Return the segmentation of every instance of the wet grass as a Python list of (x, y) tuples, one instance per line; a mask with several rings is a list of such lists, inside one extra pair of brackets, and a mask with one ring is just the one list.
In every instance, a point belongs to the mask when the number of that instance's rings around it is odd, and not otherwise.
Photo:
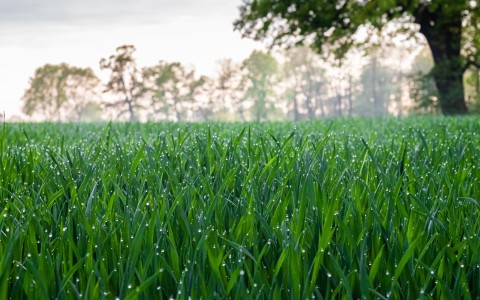
[(290, 299), (373, 298), (477, 299), (480, 295), (480, 120), (475, 118), (421, 118), (417, 119), (356, 119), (301, 123), (228, 124), (3, 124), (0, 138), (0, 299), (148, 299), (189, 298), (195, 299), (254, 298)]

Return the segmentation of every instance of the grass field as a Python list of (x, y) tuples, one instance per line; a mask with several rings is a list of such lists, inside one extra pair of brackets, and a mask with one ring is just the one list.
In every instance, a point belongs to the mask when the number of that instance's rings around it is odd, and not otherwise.
[(0, 138), (0, 299), (167, 299), (172, 298), (217, 299), (308, 299), (352, 298), (383, 299), (479, 299), (480, 292), (480, 118), (352, 119), (302, 123), (224, 124), (2, 124)]

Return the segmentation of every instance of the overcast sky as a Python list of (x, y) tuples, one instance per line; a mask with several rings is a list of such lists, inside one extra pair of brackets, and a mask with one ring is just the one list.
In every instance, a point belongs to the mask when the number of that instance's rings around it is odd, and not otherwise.
[(239, 32), (234, 32), (232, 24), (238, 15), (237, 9), (242, 0), (0, 0), (0, 111), (5, 111), (7, 116), (19, 115), (21, 104), (20, 99), (35, 69), (47, 63), (57, 64), (62, 62), (81, 67), (92, 67), (99, 77), (107, 76), (106, 71), (99, 71), (98, 64), (100, 59), (114, 54), (116, 47), (125, 44), (134, 44), (137, 49), (136, 56), (139, 67), (155, 65), (159, 60), (177, 61), (194, 66), (199, 74), (214, 75), (217, 60), (228, 57), (241, 62), (254, 48), (262, 48), (261, 44), (241, 38)]

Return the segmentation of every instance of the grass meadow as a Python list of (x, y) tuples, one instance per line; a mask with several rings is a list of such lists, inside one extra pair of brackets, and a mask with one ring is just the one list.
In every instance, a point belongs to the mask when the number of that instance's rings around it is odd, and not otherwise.
[(0, 299), (333, 299), (479, 299), (480, 292), (480, 119), (472, 117), (460, 118), (421, 117), (402, 119), (342, 119), (326, 121), (293, 123), (129, 124), (2, 124), (0, 136)]

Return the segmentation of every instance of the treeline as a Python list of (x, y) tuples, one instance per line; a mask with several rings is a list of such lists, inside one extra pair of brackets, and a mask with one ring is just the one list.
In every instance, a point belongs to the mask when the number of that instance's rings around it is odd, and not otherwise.
[[(275, 56), (267, 52), (253, 51), (247, 59), (239, 63), (227, 58), (219, 61), (216, 76), (210, 77), (197, 75), (194, 69), (185, 66), (179, 62), (160, 61), (154, 66), (139, 68), (134, 57), (135, 47), (131, 45), (124, 45), (117, 48), (115, 54), (100, 60), (100, 68), (110, 76), (103, 83), (90, 68), (79, 68), (66, 64), (52, 65), (48, 64), (36, 70), (23, 97), (23, 113), (36, 119), (54, 121), (94, 121), (111, 119), (125, 121), (196, 121), (215, 120), (230, 121), (297, 120), (343, 116), (374, 116), (391, 115), (400, 116), (412, 113), (439, 113), (438, 99), (435, 85), (429, 75), (433, 62), (427, 48), (417, 55), (411, 68), (405, 68), (404, 61), (411, 51), (407, 49), (379, 48), (371, 50), (364, 56), (363, 63), (358, 62), (360, 55), (352, 55), (341, 61), (320, 56), (306, 47), (293, 48)], [(473, 69), (465, 76), (467, 99), (472, 111), (479, 110), (479, 69)]]

